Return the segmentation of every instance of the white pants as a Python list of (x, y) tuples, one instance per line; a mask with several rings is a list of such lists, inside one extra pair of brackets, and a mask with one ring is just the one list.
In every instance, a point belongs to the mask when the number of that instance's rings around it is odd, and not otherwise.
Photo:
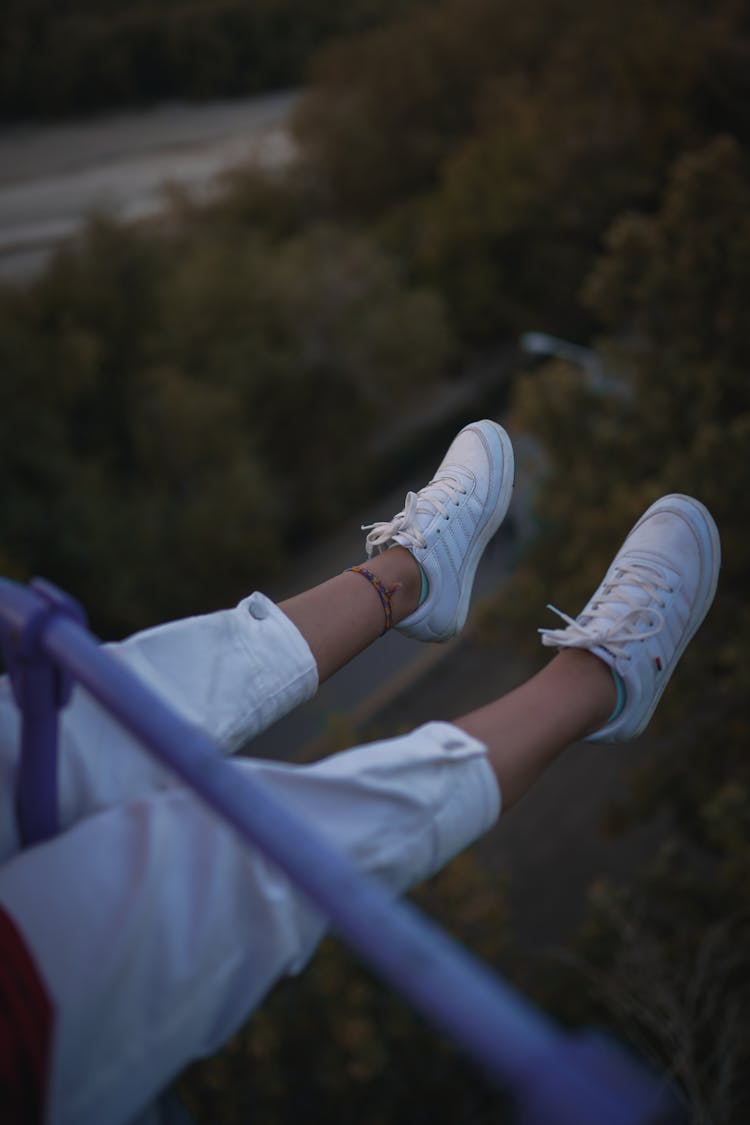
[[(324, 932), (324, 922), (280, 872), (245, 845), (173, 777), (165, 772), (79, 688), (63, 716), (60, 753), (60, 800), (63, 832), (54, 841), (20, 852), (13, 804), (19, 725), (7, 680), (0, 681), (0, 904), (13, 917), (37, 965), (56, 1012), (45, 1119), (55, 1125), (119, 1125), (143, 1114), (162, 1088), (192, 1059), (212, 1052), (235, 1031), (280, 976), (300, 970)], [(483, 746), (449, 723), (431, 723), (404, 737), (360, 747), (307, 767), (241, 759), (231, 767), (261, 776), (291, 808), (388, 887), (398, 892), (430, 875), (494, 823), (501, 801)], [(163, 695), (181, 715), (195, 723), (228, 752), (314, 694), (318, 675), (308, 645), (288, 619), (264, 596), (256, 593), (232, 610), (162, 626), (110, 647), (110, 651)]]

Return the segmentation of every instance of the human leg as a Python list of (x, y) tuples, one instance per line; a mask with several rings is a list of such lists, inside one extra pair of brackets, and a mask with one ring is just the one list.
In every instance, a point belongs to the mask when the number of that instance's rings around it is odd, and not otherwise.
[(542, 630), (542, 642), (561, 651), (537, 676), (499, 701), (456, 721), (459, 727), (485, 743), (502, 793), (505, 810), (515, 803), (569, 742), (584, 738), (599, 742), (622, 741), (636, 736), (645, 729), (684, 650), (707, 614), (716, 591), (720, 562), (719, 534), (709, 513), (697, 500), (681, 495), (667, 495), (652, 505), (635, 525), (615, 557), (596, 593), (575, 620), (560, 613), (568, 624), (563, 630)]
[[(224, 752), (228, 753), (315, 692), (318, 674), (310, 648), (287, 617), (262, 594), (253, 594), (233, 609), (163, 625), (138, 634), (119, 644), (106, 646), (111, 656), (149, 684), (180, 716), (200, 727)], [(77, 688), (70, 704), (60, 715), (59, 792), (61, 828), (66, 828), (85, 816), (122, 801), (126, 801), (175, 784), (174, 778), (83, 689)], [(16, 852), (20, 846), (14, 808), (15, 780), (20, 738), (20, 718), (12, 699), (8, 680), (0, 677), (0, 863)]]
[[(349, 570), (280, 604), (280, 608), (307, 641), (315, 659), (320, 684), (322, 683), (382, 635), (384, 630), (384, 607), (374, 586), (355, 571)], [(410, 552), (402, 547), (394, 547), (367, 563), (367, 569), (374, 574), (387, 590), (393, 590), (390, 599), (395, 627), (417, 608), (421, 587), (419, 567)]]
[[(182, 717), (195, 723), (226, 752), (237, 748), (314, 693), (318, 684), (383, 633), (383, 605), (372, 583), (349, 571), (276, 607), (260, 593), (253, 594), (234, 609), (159, 626), (108, 648), (113, 656), (149, 683)], [(464, 428), (451, 445), (433, 480), (418, 493), (409, 493), (404, 511), (387, 523), (376, 525), (368, 539), (368, 568), (392, 593), (393, 624), (422, 639), (445, 640), (463, 626), (478, 559), (506, 512), (513, 482), (513, 455), (508, 437), (498, 424), (484, 420)], [(77, 689), (61, 723), (60, 778), (61, 824), (65, 828), (89, 813), (172, 785), (175, 781), (86, 692)], [(13, 807), (19, 724), (8, 683), (0, 678), (0, 807), (0, 863), (19, 847)], [(422, 570), (428, 579), (427, 597), (420, 600)]]
[(572, 743), (585, 737), (604, 724), (614, 708), (617, 695), (612, 675), (601, 660), (587, 652), (562, 652), (535, 676), (505, 696), (455, 721), (455, 725), (487, 746), (489, 762), (495, 773), (502, 796), (504, 812), (516, 804), (549, 765)]
[[(324, 921), (283, 875), (235, 836), (187, 790), (174, 788), (84, 819), (58, 838), (21, 854), (0, 870), (0, 904), (15, 922), (39, 969), (56, 1015), (53, 1031), (47, 1119), (55, 1125), (107, 1125), (128, 1121), (190, 1060), (215, 1049), (253, 1009), (280, 975), (298, 971), (311, 955), (324, 929)], [(498, 812), (497, 788), (480, 744), (446, 724), (430, 724), (411, 735), (342, 754), (311, 767), (244, 761), (225, 766), (256, 777), (322, 836), (395, 893), (427, 876), (492, 824)]]
[(682, 654), (711, 607), (718, 583), (721, 558), (719, 533), (711, 515), (699, 501), (681, 494), (668, 494), (651, 505), (629, 533), (595, 593), (575, 620), (551, 607), (566, 623), (566, 629), (541, 629), (543, 644), (563, 650), (591, 651), (610, 668), (619, 690), (620, 704), (611, 720), (589, 737), (594, 742), (612, 742), (632, 739), (646, 728)]
[[(61, 1015), (54, 1048), (50, 1119), (54, 1122), (121, 1121), (193, 1056), (214, 1049), (252, 1009), (279, 975), (298, 970), (314, 949), (324, 924), (292, 887), (253, 852), (249, 852), (184, 790), (174, 790), (88, 818), (58, 840), (20, 856), (0, 872), (0, 900), (26, 938)], [(431, 724), (402, 738), (350, 751), (310, 767), (244, 762), (232, 768), (257, 773), (285, 802), (364, 868), (396, 892), (430, 874), (494, 822), (502, 796), (511, 805), (571, 739), (639, 729), (664, 687), (656, 676), (651, 696), (645, 696), (646, 670), (656, 660), (668, 677), (711, 602), (718, 564), (718, 540), (706, 511), (691, 501), (668, 499), (648, 511), (625, 542), (600, 590), (571, 630), (576, 650), (586, 629), (592, 651), (562, 652), (544, 671), (510, 695), (453, 724)], [(626, 697), (617, 717), (606, 720), (617, 694), (610, 660), (624, 669)]]

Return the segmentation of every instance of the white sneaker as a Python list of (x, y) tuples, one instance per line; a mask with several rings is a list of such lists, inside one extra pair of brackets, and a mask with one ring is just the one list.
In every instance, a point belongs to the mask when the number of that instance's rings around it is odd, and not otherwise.
[(720, 563), (720, 546), (717, 528), (709, 512), (701, 503), (687, 496), (672, 493), (655, 502), (638, 521), (622, 545), (594, 596), (575, 620), (549, 606), (568, 623), (567, 629), (540, 629), (543, 645), (591, 650), (620, 675), (626, 695), (621, 709), (604, 727), (589, 737), (589, 741), (614, 742), (633, 738), (645, 729), (685, 648), (703, 620), (715, 595)]
[(507, 511), (513, 487), (514, 465), (512, 445), (506, 431), (496, 422), (485, 420), (467, 425), (452, 442), (434, 478), (419, 493), (408, 492), (404, 509), (390, 521), (363, 526), (369, 532), (366, 541), (367, 557), (396, 545), (407, 547), (423, 568), (429, 583), (429, 591), (423, 603), (397, 626), (399, 631), (414, 639), (443, 642), (460, 632), (466, 620), (476, 570), (484, 549), (499, 527)]

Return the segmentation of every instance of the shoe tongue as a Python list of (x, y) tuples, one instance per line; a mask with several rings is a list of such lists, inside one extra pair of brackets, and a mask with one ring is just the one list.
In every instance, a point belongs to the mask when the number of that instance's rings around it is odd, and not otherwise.
[[(415, 520), (422, 531), (429, 527), (434, 518), (441, 515), (440, 509), (451, 502), (454, 490), (458, 487), (458, 481), (453, 475), (443, 478), (442, 475), (415, 494), (411, 494), (407, 499), (406, 520)], [(411, 509), (408, 507), (411, 500)]]
[[(654, 598), (653, 582), (655, 578), (664, 579), (664, 567), (652, 559), (639, 558), (623, 558), (610, 573), (604, 584), (602, 594), (596, 601), (600, 604), (606, 603), (607, 610), (606, 618), (614, 623), (639, 608), (647, 609), (652, 605)], [(599, 616), (600, 610), (581, 617), (581, 623), (584, 624)], [(643, 583), (638, 581), (639, 576), (643, 578)]]
[(414, 494), (409, 494), (414, 497), (409, 507), (409, 497), (407, 497), (407, 506), (402, 524), (403, 530), (395, 532), (392, 536), (392, 542), (410, 549), (414, 544), (413, 538), (409, 531), (411, 527), (421, 535), (428, 534), (434, 521), (440, 517), (439, 511), (429, 502), (429, 498), (419, 497)]
[[(432, 512), (435, 499), (441, 503), (450, 502), (455, 492), (466, 487), (466, 474), (460, 467), (448, 466), (442, 466), (439, 475), (418, 493), (419, 504), (417, 509), (420, 513), (427, 510), (426, 504), (430, 506), (428, 511)], [(438, 494), (433, 498), (432, 493)]]
[(414, 526), (422, 536), (429, 533), (435, 521), (442, 518), (443, 511), (452, 501), (454, 493), (464, 487), (463, 482), (464, 475), (459, 467), (442, 466), (437, 477), (417, 493), (411, 492), (407, 494), (403, 518), (401, 524), (403, 531), (396, 531), (392, 538), (393, 542), (409, 547), (413, 544), (407, 528)]

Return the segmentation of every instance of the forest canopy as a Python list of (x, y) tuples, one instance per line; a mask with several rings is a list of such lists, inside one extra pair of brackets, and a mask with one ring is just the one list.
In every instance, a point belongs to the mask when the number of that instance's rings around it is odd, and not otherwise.
[(206, 99), (234, 97), (302, 83), (312, 52), (330, 40), (388, 21), (419, 0), (318, 0), (188, 0), (98, 0), (75, 0), (62, 4), (47, 0), (7, 0), (0, 10), (0, 121), (89, 113), (117, 106), (145, 104), (166, 98)]
[[(232, 597), (249, 577), (260, 582), (301, 536), (331, 524), (363, 481), (378, 486), (363, 440), (391, 417), (390, 396), (414, 403), (421, 389), (450, 370), (455, 379), (478, 351), (491, 355), (534, 325), (581, 340), (601, 329), (604, 309), (581, 296), (610, 228), (630, 211), (653, 212), (677, 160), (724, 134), (744, 153), (750, 141), (749, 37), (745, 8), (729, 0), (708, 7), (697, 0), (659, 5), (621, 0), (609, 6), (542, 0), (523, 10), (509, 0), (446, 0), (394, 8), (391, 23), (327, 48), (317, 60), (296, 124), (300, 161), (270, 177), (238, 173), (216, 201), (200, 205), (176, 197), (167, 221), (138, 229), (97, 217), (81, 242), (66, 248), (38, 283), (0, 298), (0, 353), (3, 362), (0, 464), (15, 488), (0, 501), (3, 555), (16, 573), (53, 569), (63, 583), (86, 594), (96, 621), (115, 632)], [(211, 519), (230, 476), (239, 516), (211, 532)], [(37, 12), (40, 30), (57, 17), (48, 5), (10, 5), (10, 13)], [(147, 10), (165, 18), (194, 10), (176, 0)], [(267, 1), (242, 10), (292, 13), (291, 0)], [(117, 583), (106, 579), (127, 547), (135, 558)], [(683, 329), (695, 336), (705, 318), (695, 300)], [(115, 14), (126, 8), (80, 4), (64, 12)], [(276, 437), (282, 421), (293, 438), (282, 451)], [(642, 317), (664, 318), (656, 297)], [(177, 580), (167, 577), (174, 557), (184, 558)], [(363, 2), (355, 10), (370, 19), (373, 9)], [(705, 188), (710, 214), (720, 205)]]

